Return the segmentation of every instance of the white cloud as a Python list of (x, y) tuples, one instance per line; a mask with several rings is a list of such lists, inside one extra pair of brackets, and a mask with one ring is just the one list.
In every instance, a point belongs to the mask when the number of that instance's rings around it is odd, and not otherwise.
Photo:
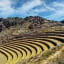
[(41, 9), (35, 9), (34, 12), (39, 13), (41, 13), (47, 11), (47, 9), (43, 8), (39, 8)]
[[(50, 12), (51, 12), (51, 15), (45, 16), (48, 18), (52, 19), (59, 18), (63, 16), (64, 16), (64, 2), (53, 2), (50, 4), (46, 4), (45, 0), (32, 0), (28, 1), (23, 4), (18, 8), (14, 9), (12, 6), (12, 2), (13, 4), (17, 3), (12, 1), (12, 0), (0, 0), (0, 17), (6, 17), (16, 15), (14, 14), (21, 16), (25, 16), (34, 15), (32, 16), (37, 15), (39, 15), (39, 13)], [(39, 8), (38, 9), (38, 7), (39, 7)]]
[(48, 5), (47, 5), (44, 1), (43, 6), (50, 11), (55, 11), (56, 9)]
[(21, 17), (21, 15), (24, 16), (30, 16), (28, 15), (33, 16), (40, 14), (39, 13), (34, 11), (36, 10), (32, 8), (36, 8), (34, 7), (38, 8), (37, 7), (42, 5), (43, 3), (43, 1), (41, 0), (30, 0), (32, 1), (28, 1), (24, 3), (21, 7), (16, 10), (16, 13), (20, 15)]
[(64, 7), (64, 2), (60, 3), (62, 2), (53, 2), (54, 7)]
[(13, 13), (14, 10), (11, 6), (12, 3), (11, 0), (0, 0), (0, 16), (3, 17), (3, 16), (6, 17)]
[(48, 16), (47, 17), (47, 18), (52, 19), (57, 19), (63, 16), (64, 16), (64, 10), (59, 10), (54, 13)]
[(24, 11), (24, 13), (29, 11), (35, 7), (42, 5), (42, 4), (41, 0), (33, 0), (29, 1), (23, 4), (18, 10), (18, 11), (22, 11), (22, 14)]
[(53, 11), (55, 12), (50, 15), (46, 17), (48, 18), (51, 19), (57, 19), (62, 17), (63, 15), (64, 17), (64, 3), (57, 2), (53, 2), (52, 6), (57, 10)]
[[(7, 17), (14, 14), (18, 14), (18, 15), (33, 15), (33, 14), (35, 15), (39, 13), (36, 13), (34, 14), (34, 10), (33, 9), (35, 7), (42, 5), (42, 1), (41, 0), (30, 0), (30, 1), (25, 2), (20, 8), (15, 9), (11, 6), (12, 5), (12, 3), (14, 4), (14, 2), (12, 2), (11, 0), (2, 0), (0, 1), (0, 11), (1, 13), (0, 13), (0, 16), (4, 16), (4, 17)], [(16, 3), (16, 2), (15, 2)], [(5, 3), (5, 4), (4, 4)]]
[[(18, 11), (17, 9), (16, 12), (24, 15), (34, 15), (32, 14), (37, 15), (40, 13), (48, 11), (55, 11), (55, 8), (53, 8), (47, 5), (44, 0), (33, 0), (29, 1), (25, 3), (19, 8), (18, 7)], [(39, 8), (37, 8), (38, 6), (42, 6)], [(37, 9), (32, 9), (34, 8), (37, 7), (35, 8)]]

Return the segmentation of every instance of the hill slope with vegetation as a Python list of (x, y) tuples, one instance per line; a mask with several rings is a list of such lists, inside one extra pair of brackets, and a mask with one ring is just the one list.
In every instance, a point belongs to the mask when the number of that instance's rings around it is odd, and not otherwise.
[(0, 18), (0, 63), (3, 64), (64, 64), (64, 21), (58, 22), (59, 21), (48, 20), (44, 18), (37, 16), (28, 16), (30, 17), (22, 18), (17, 18), (19, 17), (12, 18), (8, 18), (6, 19)]
[(30, 17), (22, 18), (17, 18), (19, 17), (12, 18), (8, 18), (6, 19), (0, 18), (0, 34), (2, 37), (5, 36), (13, 35), (26, 34), (33, 33), (38, 32), (36, 33), (45, 32), (58, 31), (60, 31), (64, 29), (64, 24), (61, 20), (61, 22), (50, 20), (48, 20), (44, 18), (37, 16), (28, 16)]

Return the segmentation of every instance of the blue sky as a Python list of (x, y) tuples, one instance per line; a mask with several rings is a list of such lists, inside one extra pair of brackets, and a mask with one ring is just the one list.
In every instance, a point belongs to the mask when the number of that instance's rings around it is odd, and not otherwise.
[(59, 21), (64, 19), (64, 0), (0, 0), (0, 17), (5, 17), (3, 18), (12, 17), (20, 17), (33, 16), (39, 16), (52, 20), (58, 20)]

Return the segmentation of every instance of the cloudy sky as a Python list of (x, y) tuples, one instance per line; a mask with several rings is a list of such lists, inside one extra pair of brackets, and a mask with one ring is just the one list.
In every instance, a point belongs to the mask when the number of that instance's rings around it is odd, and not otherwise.
[(64, 19), (64, 0), (0, 0), (0, 17), (5, 17), (3, 18), (12, 17), (20, 17), (33, 16), (40, 16), (48, 19), (55, 20), (59, 20), (59, 21), (63, 19)]

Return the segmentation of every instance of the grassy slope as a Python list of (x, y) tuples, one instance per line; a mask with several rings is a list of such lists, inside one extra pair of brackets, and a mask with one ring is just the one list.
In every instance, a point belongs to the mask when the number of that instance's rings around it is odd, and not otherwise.
[[(46, 51), (38, 55), (39, 55), (27, 60), (23, 61), (23, 63), (20, 62), (20, 63), (17, 64), (64, 64), (64, 46), (61, 45), (47, 51)], [(19, 35), (20, 34), (28, 33), (32, 31), (30, 29), (28, 29), (28, 26), (32, 23), (29, 22), (24, 23), (23, 25), (13, 26), (8, 29), (5, 29), (0, 33), (0, 43), (1, 43), (1, 41), (3, 41), (3, 40), (6, 41), (8, 39), (8, 37), (11, 38), (11, 35)], [(34, 28), (34, 30), (39, 32), (40, 31), (40, 32), (49, 32), (50, 31), (51, 32), (51, 31), (57, 31), (57, 30), (60, 31), (60, 30), (63, 30), (64, 31), (64, 26), (62, 27), (62, 26), (60, 27), (60, 26), (53, 26), (53, 27), (48, 27), (48, 25), (51, 25), (50, 23), (44, 23), (44, 24), (42, 24), (42, 29), (39, 28), (39, 29), (38, 28)], [(46, 28), (43, 28), (45, 26)], [(52, 23), (52, 24), (54, 24)], [(38, 29), (38, 30), (37, 30)]]
[(23, 63), (22, 63), (21, 62), (17, 64), (21, 64), (64, 64), (64, 46), (63, 45), (59, 45), (61, 46), (58, 46), (54, 48), (44, 52), (40, 54), (39, 55), (32, 58), (28, 60), (23, 61)]

